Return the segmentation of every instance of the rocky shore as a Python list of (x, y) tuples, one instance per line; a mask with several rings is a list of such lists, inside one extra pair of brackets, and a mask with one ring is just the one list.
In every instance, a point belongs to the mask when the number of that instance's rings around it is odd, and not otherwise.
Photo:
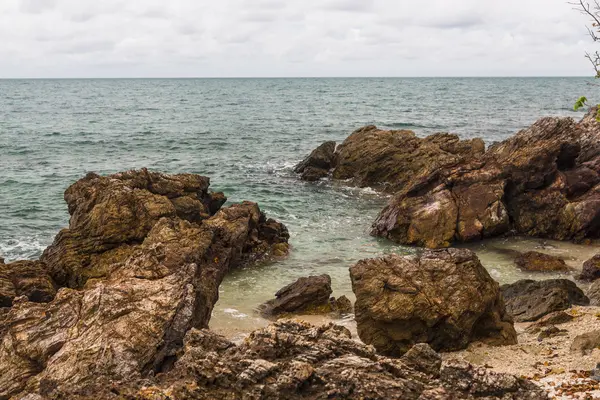
[[(294, 169), (304, 180), (313, 181), (328, 177), (392, 194), (391, 200), (373, 224), (372, 233), (402, 244), (424, 247), (410, 255), (388, 255), (359, 261), (348, 270), (356, 302), (344, 296), (334, 297), (329, 275), (302, 277), (274, 293), (274, 298), (256, 307), (256, 313), (274, 322), (236, 343), (208, 329), (221, 282), (230, 270), (284, 257), (289, 253), (289, 232), (283, 224), (267, 217), (253, 201), (226, 206), (225, 194), (210, 191), (210, 178), (193, 174), (169, 175), (142, 169), (105, 176), (90, 173), (67, 189), (64, 196), (70, 216), (69, 227), (60, 231), (38, 260), (0, 261), (0, 400), (93, 399), (413, 399), (417, 400), (593, 398), (600, 395), (600, 272), (599, 253), (574, 270), (564, 259), (538, 251), (514, 252), (514, 267), (537, 276), (500, 286), (473, 251), (449, 245), (514, 234), (590, 243), (600, 235), (600, 126), (591, 113), (578, 123), (570, 119), (545, 118), (511, 138), (486, 148), (481, 139), (461, 140), (455, 135), (441, 133), (420, 139), (411, 131), (385, 131), (369, 125), (356, 131), (340, 145), (324, 142)], [(352, 319), (351, 329), (331, 323), (314, 325), (290, 318), (308, 315), (323, 321), (342, 316)], [(549, 278), (548, 273), (561, 273), (578, 280)]]

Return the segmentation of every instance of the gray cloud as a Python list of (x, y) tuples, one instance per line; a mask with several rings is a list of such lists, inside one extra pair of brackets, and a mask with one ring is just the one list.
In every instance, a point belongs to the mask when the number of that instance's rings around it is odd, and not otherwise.
[(215, 2), (184, 0), (2, 0), (0, 4), (0, 77), (194, 76), (349, 76), (498, 75), (590, 75), (589, 67), (582, 56), (585, 50), (595, 50), (583, 27), (587, 21), (562, 0), (430, 0), (426, 3), (409, 0), (222, 0)]

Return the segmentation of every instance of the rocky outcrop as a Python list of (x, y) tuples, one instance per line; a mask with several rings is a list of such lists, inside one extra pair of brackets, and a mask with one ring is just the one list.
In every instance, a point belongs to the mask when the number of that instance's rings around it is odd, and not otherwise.
[(499, 345), (516, 343), (516, 335), (511, 318), (506, 312), (498, 284), (491, 278), (474, 253), (466, 249), (447, 249), (432, 251), (428, 250), (417, 256), (405, 256), (392, 255), (381, 258), (360, 261), (350, 269), (353, 290), (356, 295), (355, 312), (359, 336), (365, 343), (373, 345), (382, 354), (398, 356), (405, 353), (416, 343), (427, 343), (437, 351), (450, 351), (464, 348), (472, 341), (483, 341)]
[(57, 398), (100, 399), (134, 398), (139, 399), (259, 399), (288, 400), (333, 398), (338, 399), (387, 399), (417, 400), (452, 399), (500, 399), (539, 400), (548, 398), (535, 384), (515, 376), (494, 373), (461, 362), (449, 362), (442, 365), (435, 353), (423, 347), (410, 353), (410, 358), (394, 359), (378, 356), (373, 348), (353, 340), (346, 328), (334, 325), (315, 327), (304, 323), (283, 320), (253, 333), (239, 347), (208, 330), (190, 330), (185, 337), (183, 350), (172, 371), (142, 380), (127, 381), (119, 385), (107, 385), (100, 379), (83, 389), (47, 387), (47, 393)]
[(563, 259), (543, 253), (535, 251), (530, 251), (520, 255), (515, 259), (515, 263), (521, 270), (533, 272), (565, 272), (570, 271)]
[(571, 352), (575, 353), (582, 356), (588, 354), (594, 350), (600, 347), (600, 331), (592, 331), (576, 336), (570, 348)]
[(0, 260), (0, 307), (10, 307), (15, 297), (24, 296), (30, 301), (35, 302), (48, 302), (52, 300), (56, 293), (56, 285), (48, 273), (45, 265), (39, 261), (21, 261), (5, 264)]
[(579, 280), (591, 282), (596, 280), (600, 278), (600, 253), (589, 260), (585, 261), (583, 265), (582, 272), (579, 276)]
[(451, 167), (482, 154), (485, 149), (484, 141), (477, 139), (461, 141), (456, 135), (442, 133), (419, 139), (411, 130), (381, 130), (374, 126), (367, 126), (354, 131), (336, 150), (334, 142), (327, 142), (318, 148), (296, 168), (296, 173), (301, 173), (304, 180), (312, 180), (313, 176), (324, 176), (331, 172), (333, 179), (344, 180), (361, 187), (367, 186), (393, 193), (400, 189), (411, 180), (417, 180), (436, 173), (440, 168)]
[(61, 231), (36, 265), (43, 266), (61, 288), (48, 304), (32, 303), (24, 296), (14, 298), (12, 307), (3, 311), (0, 332), (0, 398), (7, 398), (22, 392), (46, 393), (63, 390), (77, 391), (99, 381), (113, 382), (134, 380), (170, 369), (182, 346), (185, 333), (192, 328), (206, 328), (217, 297), (219, 284), (229, 269), (287, 247), (287, 231), (283, 225), (265, 218), (255, 203), (248, 202), (221, 209), (225, 196), (208, 191), (209, 178), (189, 174), (167, 175), (140, 170), (103, 177), (91, 173), (66, 190), (65, 196), (71, 215), (69, 228)]
[(501, 286), (501, 290), (506, 304), (506, 309), (513, 317), (516, 322), (526, 322), (535, 321), (553, 312), (565, 310), (575, 305), (588, 305), (590, 301), (573, 281), (565, 279), (554, 279), (542, 281), (526, 280), (521, 280), (515, 283)]
[(330, 275), (325, 275), (315, 276), (303, 277), (279, 290), (275, 295), (275, 299), (270, 300), (259, 307), (259, 311), (262, 316), (268, 318), (293, 314), (319, 314), (336, 313), (343, 314), (352, 312), (352, 306), (349, 299), (342, 295), (339, 299), (332, 298), (331, 280)]
[[(464, 157), (453, 163), (433, 163), (434, 167), (421, 167), (421, 163), (428, 162), (428, 157), (417, 153), (410, 165), (417, 167), (412, 175), (395, 179), (397, 192), (373, 224), (372, 234), (388, 238), (399, 243), (434, 248), (448, 246), (454, 242), (466, 242), (511, 233), (562, 240), (581, 240), (600, 237), (600, 151), (597, 144), (600, 140), (600, 126), (592, 111), (579, 125), (569, 118), (544, 118), (507, 140), (493, 145), (482, 156)], [(389, 154), (383, 160), (392, 161)]]
[(315, 181), (327, 176), (328, 176), (330, 170), (335, 164), (336, 157), (335, 152), (336, 146), (336, 142), (332, 141), (329, 141), (322, 144), (314, 150), (310, 155), (297, 165), (295, 165), (294, 172), (301, 174), (301, 179), (308, 181)]

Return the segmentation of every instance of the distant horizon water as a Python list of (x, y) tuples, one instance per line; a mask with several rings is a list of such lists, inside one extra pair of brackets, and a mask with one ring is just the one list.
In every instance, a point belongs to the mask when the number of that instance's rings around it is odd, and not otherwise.
[[(289, 259), (232, 272), (223, 283), (213, 323), (242, 331), (259, 323), (252, 309), (299, 276), (329, 273), (336, 295), (351, 294), (348, 268), (359, 260), (391, 252), (410, 253), (414, 250), (368, 236), (370, 226), (388, 198), (369, 189), (353, 188), (327, 181), (308, 183), (299, 180), (291, 168), (324, 140), (342, 141), (356, 128), (371, 124), (390, 129), (413, 129), (419, 137), (438, 132), (453, 132), (465, 139), (481, 137), (487, 144), (507, 138), (544, 115), (582, 118), (583, 112), (573, 112), (573, 101), (588, 93), (593, 78), (568, 77), (490, 78), (340, 78), (179, 78), (34, 79), (0, 80), (0, 254), (8, 261), (37, 258), (70, 219), (62, 195), (66, 188), (92, 170), (103, 175), (141, 167), (168, 173), (191, 172), (211, 177), (211, 189), (225, 192), (230, 202), (257, 201), (266, 214), (287, 224), (293, 248)], [(477, 247), (482, 261), (494, 278), (503, 283), (531, 276), (517, 270), (505, 253), (490, 250), (495, 246), (517, 248), (535, 245), (535, 240), (497, 243)], [(556, 244), (558, 251), (575, 265), (587, 250), (567, 244)]]

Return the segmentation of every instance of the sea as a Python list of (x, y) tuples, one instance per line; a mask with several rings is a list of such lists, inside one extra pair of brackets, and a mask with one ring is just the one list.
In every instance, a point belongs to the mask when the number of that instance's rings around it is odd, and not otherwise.
[[(233, 270), (220, 287), (220, 296), (210, 326), (233, 337), (265, 324), (254, 309), (285, 285), (304, 275), (330, 274), (335, 295), (352, 296), (348, 268), (361, 259), (390, 253), (411, 254), (415, 250), (371, 237), (368, 229), (389, 198), (368, 188), (353, 188), (342, 182), (303, 183), (293, 172), (293, 166), (325, 140), (343, 141), (354, 129), (371, 124), (390, 129), (412, 129), (419, 137), (438, 132), (454, 132), (464, 139), (480, 137), (487, 143), (503, 140), (547, 115), (580, 119), (583, 114), (572, 110), (578, 97), (594, 92), (593, 78), (351, 78), (237, 79), (96, 79), (74, 80), (0, 80), (0, 255), (8, 261), (37, 258), (61, 228), (68, 226), (69, 217), (63, 197), (64, 189), (90, 171), (105, 174), (141, 167), (169, 173), (189, 172), (210, 176), (212, 190), (225, 192), (231, 204), (245, 200), (257, 201), (266, 214), (285, 223), (290, 231), (291, 254), (286, 260)], [(517, 270), (513, 263), (515, 251), (535, 248), (564, 257), (574, 268), (581, 268), (581, 262), (596, 253), (598, 247), (520, 238), (508, 238), (467, 245), (477, 252), (489, 273), (502, 284), (525, 278), (540, 278)]]

